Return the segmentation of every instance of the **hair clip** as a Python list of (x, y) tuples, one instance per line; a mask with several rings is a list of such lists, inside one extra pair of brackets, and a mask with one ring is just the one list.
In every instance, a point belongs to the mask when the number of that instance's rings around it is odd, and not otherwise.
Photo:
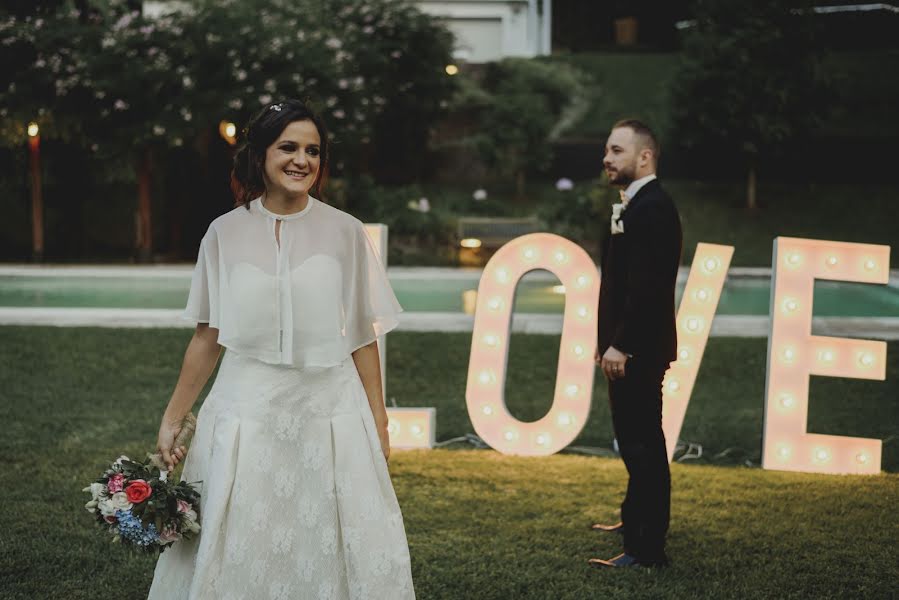
[(274, 104), (270, 106), (270, 110), (275, 110), (279, 112), (282, 110), (282, 103), (277, 103), (279, 104)]

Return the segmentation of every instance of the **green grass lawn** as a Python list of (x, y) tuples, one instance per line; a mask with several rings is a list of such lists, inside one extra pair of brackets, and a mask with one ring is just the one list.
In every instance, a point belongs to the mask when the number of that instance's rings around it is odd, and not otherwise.
[[(673, 515), (668, 547), (675, 564), (666, 571), (607, 572), (588, 569), (586, 558), (617, 554), (619, 540), (587, 531), (590, 521), (614, 519), (627, 476), (620, 460), (564, 454), (543, 458), (508, 457), (484, 449), (396, 452), (390, 467), (406, 521), (418, 594), (421, 599), (766, 598), (885, 598), (894, 592), (899, 570), (895, 508), (899, 500), (899, 401), (899, 344), (889, 344), (888, 380), (882, 382), (813, 378), (809, 431), (884, 439), (884, 474), (867, 477), (782, 473), (741, 466), (758, 461), (764, 384), (765, 340), (711, 339), (681, 437), (704, 444), (705, 458), (673, 466)], [(0, 327), (0, 412), (5, 428), (0, 444), (5, 461), (0, 477), (4, 510), (0, 515), (0, 598), (144, 598), (152, 576), (153, 560), (110, 547), (81, 506), (87, 499), (80, 489), (122, 451), (134, 457), (152, 449), (159, 418), (177, 375), (189, 331)], [(388, 394), (402, 406), (437, 406), (438, 441), (472, 432), (463, 401), (470, 335), (394, 333), (388, 343)], [(507, 394), (511, 411), (521, 419), (537, 419), (548, 407), (557, 356), (558, 336), (513, 336)], [(597, 380), (592, 416), (576, 444), (608, 447), (612, 437), (603, 382)]]

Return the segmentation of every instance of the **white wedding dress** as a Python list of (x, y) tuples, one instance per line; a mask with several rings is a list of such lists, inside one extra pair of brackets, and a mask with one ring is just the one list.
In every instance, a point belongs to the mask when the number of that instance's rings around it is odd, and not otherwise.
[[(414, 599), (409, 554), (403, 521), (365, 392), (350, 353), (394, 326), (399, 309), (379, 262), (357, 220), (311, 198), (305, 211), (284, 217), (267, 212), (258, 200), (216, 219), (203, 241), (186, 312), (188, 319), (220, 327), (219, 340), (227, 349), (216, 379), (198, 414), (197, 429), (186, 459), (182, 479), (201, 482), (200, 536), (190, 541), (178, 541), (159, 558), (148, 598), (161, 600)], [(266, 238), (280, 219), (280, 245)], [(240, 245), (254, 235), (263, 237), (258, 244)], [(314, 233), (324, 233), (330, 242), (324, 243)]]

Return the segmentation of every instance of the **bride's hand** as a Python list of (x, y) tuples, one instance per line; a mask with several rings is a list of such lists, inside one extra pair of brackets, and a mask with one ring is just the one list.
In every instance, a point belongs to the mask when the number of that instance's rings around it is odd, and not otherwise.
[(170, 471), (184, 459), (187, 451), (186, 447), (182, 446), (173, 449), (175, 439), (180, 432), (182, 426), (180, 420), (172, 421), (163, 416), (158, 435), (157, 446), (157, 450), (162, 456), (164, 462)]

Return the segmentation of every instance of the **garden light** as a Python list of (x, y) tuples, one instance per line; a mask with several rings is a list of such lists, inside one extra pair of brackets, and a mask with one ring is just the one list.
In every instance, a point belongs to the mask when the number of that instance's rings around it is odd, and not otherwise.
[[(774, 242), (770, 326), (762, 457), (763, 468), (802, 472), (871, 474), (880, 472), (882, 440), (807, 433), (810, 375), (878, 380), (886, 378), (886, 342), (811, 335), (814, 285), (816, 279), (886, 284), (889, 279), (889, 246), (860, 244), (778, 237)], [(785, 456), (783, 447), (794, 449)]]
[(39, 125), (35, 122), (30, 122), (27, 127), (27, 135), (32, 138), (36, 138), (39, 135), (40, 131)]
[(473, 249), (480, 248), (482, 244), (481, 240), (476, 238), (465, 238), (460, 241), (460, 246), (464, 248), (469, 248)]
[(219, 125), (219, 132), (221, 136), (228, 144), (232, 146), (236, 145), (237, 141), (236, 139), (237, 129), (236, 125), (232, 122), (222, 120)]
[(450, 64), (445, 67), (445, 71), (448, 75), (453, 76), (459, 73), (459, 67), (454, 64)]
[(462, 294), (463, 312), (467, 315), (474, 315), (475, 313), (477, 301), (477, 290), (465, 290)]

